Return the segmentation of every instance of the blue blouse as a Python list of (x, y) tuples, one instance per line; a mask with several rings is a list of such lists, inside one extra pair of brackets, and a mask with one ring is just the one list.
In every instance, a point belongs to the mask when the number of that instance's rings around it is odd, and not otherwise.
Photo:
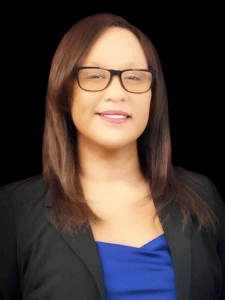
[(105, 300), (148, 300), (152, 299), (157, 300), (178, 300), (175, 283), (175, 275), (170, 250), (164, 234), (162, 234), (140, 248), (96, 241), (96, 243), (101, 260), (105, 284)]

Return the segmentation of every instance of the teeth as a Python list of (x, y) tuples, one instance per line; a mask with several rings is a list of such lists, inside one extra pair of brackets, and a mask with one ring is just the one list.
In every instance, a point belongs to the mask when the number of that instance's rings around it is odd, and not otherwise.
[(100, 114), (100, 115), (105, 116), (111, 118), (128, 118), (126, 116), (120, 115), (104, 115)]

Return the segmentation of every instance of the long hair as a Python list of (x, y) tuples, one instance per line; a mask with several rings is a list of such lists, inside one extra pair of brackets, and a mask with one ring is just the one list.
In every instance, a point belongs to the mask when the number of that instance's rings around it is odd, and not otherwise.
[[(57, 231), (62, 231), (69, 235), (74, 235), (79, 232), (83, 232), (89, 225), (90, 220), (99, 224), (105, 222), (90, 209), (85, 198), (79, 177), (79, 166), (76, 129), (71, 116), (71, 98), (74, 80), (73, 68), (81, 65), (93, 45), (106, 29), (112, 27), (119, 27), (128, 29), (137, 37), (144, 51), (149, 67), (156, 71), (156, 77), (152, 89), (149, 120), (145, 130), (137, 140), (138, 155), (142, 172), (145, 178), (149, 183), (152, 198), (155, 204), (156, 212), (162, 224), (166, 221), (173, 206), (178, 207), (183, 214), (182, 225), (183, 232), (192, 217), (196, 217), (198, 221), (198, 232), (203, 227), (216, 231), (216, 226), (219, 225), (219, 220), (214, 212), (198, 194), (193, 185), (188, 184), (188, 177), (184, 169), (180, 167), (173, 167), (171, 159), (171, 143), (167, 94), (164, 77), (161, 65), (156, 49), (148, 37), (137, 28), (129, 23), (122, 17), (107, 13), (101, 13), (84, 18), (74, 25), (64, 36), (59, 44), (52, 61), (49, 77), (46, 100), (46, 110), (42, 152), (43, 168), (43, 175), (46, 181), (51, 185), (52, 193), (51, 223)], [(196, 183), (197, 191), (201, 187)]]

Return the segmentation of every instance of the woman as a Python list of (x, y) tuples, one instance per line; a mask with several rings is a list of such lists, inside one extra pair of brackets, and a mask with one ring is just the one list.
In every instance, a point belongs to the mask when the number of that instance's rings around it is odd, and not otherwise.
[(172, 165), (167, 96), (163, 74), (158, 55), (151, 41), (138, 29), (119, 16), (111, 14), (97, 14), (81, 20), (66, 33), (59, 45), (53, 58), (49, 79), (46, 103), (46, 116), (43, 143), (43, 174), (18, 182), (12, 183), (1, 188), (0, 210), (1, 214), (1, 287), (1, 299), (122, 299), (177, 299), (181, 300), (198, 299), (225, 299), (225, 205), (213, 182), (205, 176)]

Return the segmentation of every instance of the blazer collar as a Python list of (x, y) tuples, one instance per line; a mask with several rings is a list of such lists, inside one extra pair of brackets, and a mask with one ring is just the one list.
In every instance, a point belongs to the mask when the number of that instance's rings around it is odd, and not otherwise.
[[(189, 300), (189, 296), (191, 273), (191, 255), (190, 232), (189, 226), (186, 227), (184, 232), (182, 232), (182, 214), (175, 208), (168, 218), (166, 222), (162, 225), (164, 230), (165, 235), (171, 254), (175, 275), (175, 281), (178, 298), (180, 300)], [(63, 239), (71, 248), (82, 260), (91, 273), (99, 288), (101, 296), (101, 300), (105, 300), (105, 287), (103, 271), (101, 266), (101, 262), (96, 243), (90, 226), (82, 233), (78, 234), (75, 236), (69, 236), (63, 233), (59, 233)], [(50, 221), (49, 216), (50, 210), (52, 206), (52, 195), (49, 187), (45, 200), (45, 205), (44, 209), (46, 218)]]

